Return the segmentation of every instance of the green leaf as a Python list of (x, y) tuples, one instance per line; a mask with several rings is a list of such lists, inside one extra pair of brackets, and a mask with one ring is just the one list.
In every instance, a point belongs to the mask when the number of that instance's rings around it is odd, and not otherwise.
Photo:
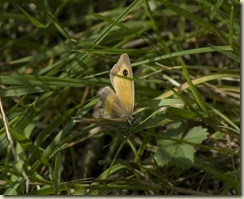
[(161, 166), (167, 165), (170, 161), (171, 160), (171, 156), (162, 148), (158, 148), (160, 149), (155, 153), (154, 157), (158, 165)]
[(45, 25), (40, 22), (36, 19), (30, 15), (23, 9), (19, 6), (17, 4), (18, 7), (25, 15), (33, 24), (39, 28), (45, 28), (48, 26), (46, 25)]
[(171, 115), (172, 117), (172, 115), (178, 117), (182, 119), (191, 119), (197, 116), (197, 114), (191, 111), (184, 108), (184, 109), (182, 108), (170, 107), (167, 109), (167, 113)]
[(11, 129), (11, 133), (14, 139), (15, 140), (27, 151), (31, 154), (31, 156), (35, 158), (36, 159), (40, 160), (43, 164), (48, 165), (49, 165), (49, 163), (46, 158), (42, 156), (42, 152), (37, 146), (32, 143), (34, 142), (30, 142), (32, 141), (21, 134), (22, 133), (17, 132), (13, 129)]
[(190, 20), (200, 27), (197, 28), (203, 27), (206, 30), (212, 33), (221, 38), (223, 37), (216, 27), (208, 21), (204, 21), (202, 17), (180, 7), (176, 4), (171, 3), (167, 1), (160, 1), (163, 5), (169, 8), (183, 17), (184, 17), (189, 20)]
[(191, 160), (193, 163), (193, 156), (194, 158), (193, 154), (195, 153), (195, 150), (193, 146), (188, 144), (182, 143), (183, 144), (179, 144), (174, 146), (175, 150), (175, 158), (185, 158)]
[(203, 99), (201, 97), (197, 89), (192, 82), (190, 78), (190, 76), (186, 67), (185, 66), (184, 62), (182, 61), (181, 61), (183, 73), (185, 78), (186, 78), (188, 84), (190, 89), (196, 100), (196, 101), (201, 108), (205, 113), (208, 113), (208, 110)]
[(208, 133), (206, 128), (202, 128), (201, 126), (196, 126), (198, 127), (194, 127), (189, 131), (188, 132), (184, 138), (185, 141), (192, 143), (198, 144), (202, 143), (203, 140), (207, 139), (207, 137)]
[(59, 152), (56, 154), (55, 161), (54, 169), (53, 173), (55, 192), (57, 194), (59, 194), (59, 190), (61, 178), (61, 173), (63, 168), (62, 165), (62, 156), (61, 152)]
[(172, 125), (170, 130), (169, 128), (165, 134), (165, 138), (157, 141), (159, 148), (155, 155), (155, 158), (159, 166), (161, 166), (165, 165), (170, 162), (174, 164), (178, 167), (184, 168), (188, 168), (194, 164), (194, 155), (196, 151), (193, 144), (198, 144), (200, 143), (207, 138), (207, 131), (205, 128), (199, 127), (193, 127), (191, 130), (187, 132), (185, 136), (182, 139), (182, 135), (184, 131), (183, 125), (180, 122), (176, 125)]
[(144, 102), (138, 105), (140, 106), (137, 107), (143, 107), (156, 108), (166, 106), (183, 106), (184, 104), (182, 100), (181, 99), (177, 99), (171, 98), (173, 99), (167, 98), (169, 99), (157, 99), (149, 101)]

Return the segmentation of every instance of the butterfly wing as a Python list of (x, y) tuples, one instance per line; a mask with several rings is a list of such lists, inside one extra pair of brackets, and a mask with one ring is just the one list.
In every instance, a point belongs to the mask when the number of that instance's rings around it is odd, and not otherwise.
[(122, 54), (117, 64), (114, 65), (110, 72), (110, 80), (114, 88), (117, 97), (120, 103), (119, 103), (121, 107), (122, 108), (120, 117), (125, 117), (132, 116), (134, 107), (134, 87), (133, 74), (130, 60), (128, 55), (126, 54)]
[(96, 118), (105, 118), (109, 119), (116, 118), (121, 118), (121, 114), (123, 114), (123, 109), (116, 93), (108, 86), (104, 88), (99, 92), (100, 97), (99, 102), (94, 109), (94, 111), (93, 116)]

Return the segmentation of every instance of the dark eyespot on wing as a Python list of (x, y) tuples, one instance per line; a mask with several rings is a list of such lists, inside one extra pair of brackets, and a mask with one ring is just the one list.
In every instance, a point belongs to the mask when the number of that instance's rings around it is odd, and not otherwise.
[(123, 74), (125, 77), (128, 76), (128, 72), (125, 68), (123, 71)]

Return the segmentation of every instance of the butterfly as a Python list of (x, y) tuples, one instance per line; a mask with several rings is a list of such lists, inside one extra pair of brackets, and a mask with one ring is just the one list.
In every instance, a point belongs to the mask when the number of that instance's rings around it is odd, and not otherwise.
[(111, 127), (121, 129), (126, 129), (132, 126), (136, 123), (137, 119), (133, 116), (134, 106), (134, 87), (133, 74), (130, 59), (127, 54), (122, 54), (119, 59), (118, 62), (114, 65), (110, 71), (110, 79), (113, 89), (109, 86), (102, 88), (99, 92), (100, 97), (97, 105), (95, 106), (93, 114), (94, 118), (80, 118), (74, 117), (73, 120), (75, 122), (84, 122), (95, 123), (100, 126), (104, 126), (109, 128)]

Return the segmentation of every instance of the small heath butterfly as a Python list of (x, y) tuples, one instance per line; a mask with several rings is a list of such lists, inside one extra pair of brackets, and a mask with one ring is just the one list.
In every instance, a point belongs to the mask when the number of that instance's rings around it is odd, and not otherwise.
[(95, 106), (93, 114), (94, 118), (74, 118), (73, 122), (84, 122), (95, 123), (101, 126), (104, 126), (109, 128), (112, 127), (119, 129), (126, 129), (133, 125), (136, 120), (133, 116), (134, 106), (134, 87), (133, 74), (130, 60), (128, 54), (124, 54), (120, 56), (117, 65), (116, 63), (110, 71), (110, 80), (114, 89), (114, 90), (108, 86), (103, 88), (99, 92), (100, 98), (98, 104)]

